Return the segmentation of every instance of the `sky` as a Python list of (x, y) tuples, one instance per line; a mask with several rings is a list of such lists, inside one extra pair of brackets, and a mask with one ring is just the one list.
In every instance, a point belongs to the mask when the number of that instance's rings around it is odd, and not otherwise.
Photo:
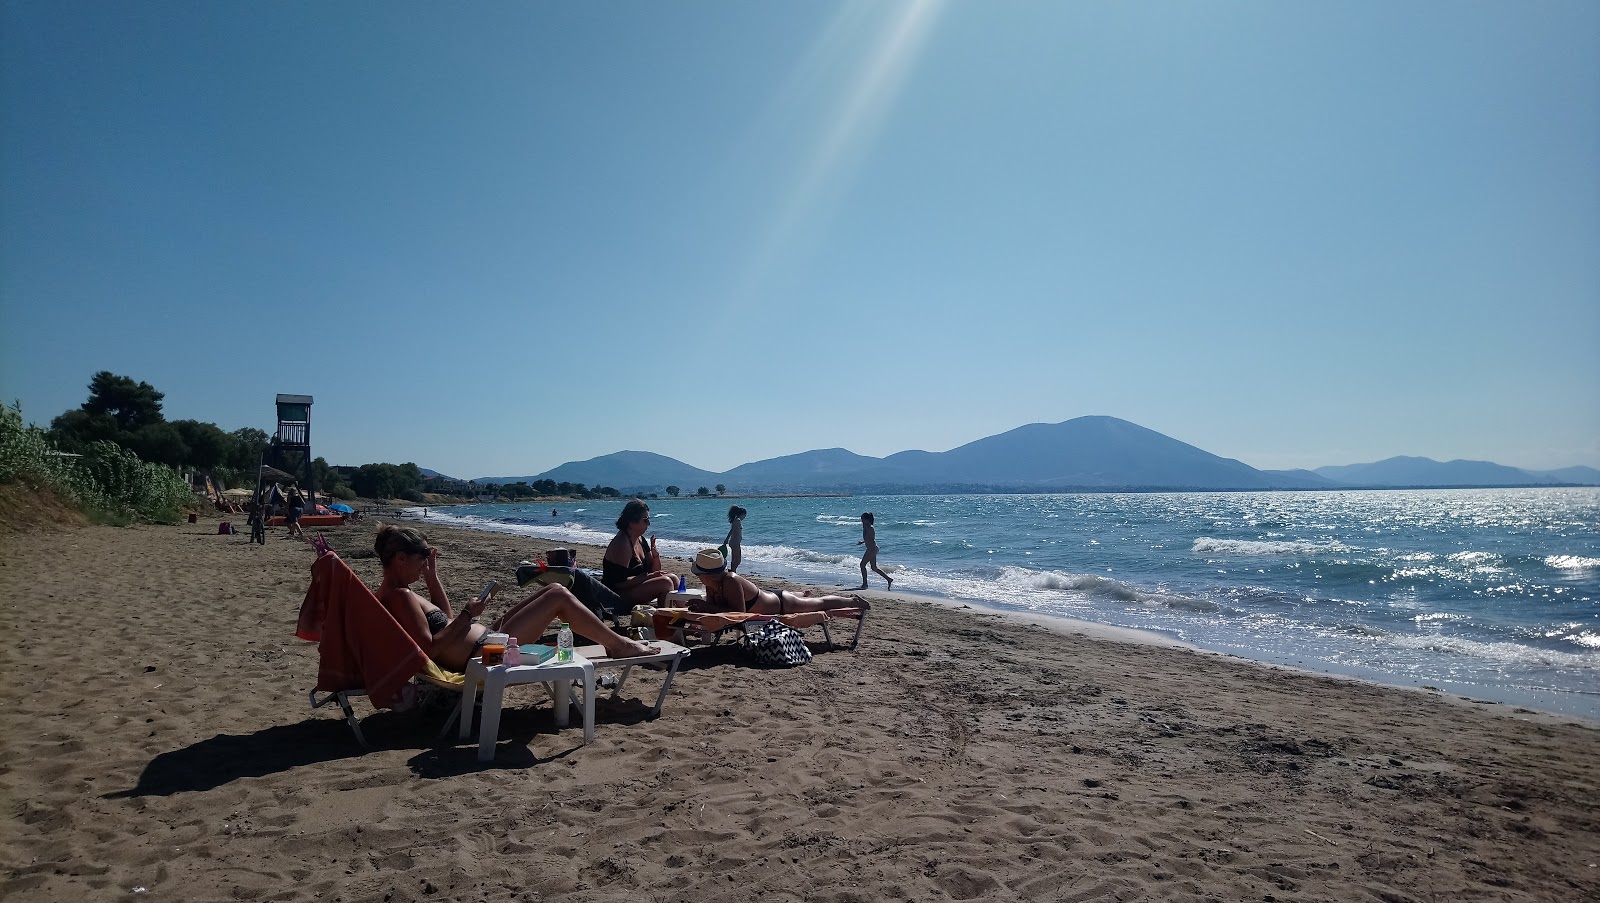
[(711, 471), (820, 447), (880, 456), (907, 449), (941, 451), (1025, 424), (1111, 414), (1257, 468), (1317, 467), (1412, 455), (1545, 468), (1600, 464), (1600, 3), (1578, 2), (1184, 2), (688, 0), (593, 3), (0, 2), (0, 397), (41, 425), (84, 402), (92, 374), (107, 369), (163, 391), (165, 416), (273, 431), (276, 393), (312, 394), (312, 452), (335, 464), (409, 461), (459, 478), (523, 475), (625, 449), (654, 451)]

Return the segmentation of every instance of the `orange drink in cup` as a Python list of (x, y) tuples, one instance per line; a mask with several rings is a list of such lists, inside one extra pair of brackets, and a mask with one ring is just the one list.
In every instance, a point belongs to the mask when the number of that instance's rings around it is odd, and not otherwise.
[(481, 659), (484, 666), (491, 667), (500, 665), (504, 663), (507, 642), (509, 638), (505, 633), (491, 633), (485, 636), (485, 641), (481, 648)]

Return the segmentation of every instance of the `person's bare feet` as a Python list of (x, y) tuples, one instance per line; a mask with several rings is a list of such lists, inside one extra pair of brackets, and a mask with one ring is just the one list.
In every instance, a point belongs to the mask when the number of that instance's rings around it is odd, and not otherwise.
[(865, 598), (857, 594), (853, 594), (849, 597), (857, 604), (855, 605), (863, 610), (871, 610), (871, 603)]
[(869, 588), (867, 584), (865, 582), (861, 585), (852, 589), (859, 590), (865, 590)]
[(643, 643), (624, 637), (618, 637), (619, 642), (614, 645), (608, 645), (605, 647), (608, 658), (617, 659), (653, 655), (660, 652), (660, 646)]
[(892, 586), (893, 582), (892, 578), (885, 577), (887, 585), (886, 590), (892, 591)]

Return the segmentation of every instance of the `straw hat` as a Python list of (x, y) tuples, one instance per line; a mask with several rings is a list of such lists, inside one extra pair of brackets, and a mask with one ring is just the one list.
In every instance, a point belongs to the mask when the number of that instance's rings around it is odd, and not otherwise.
[(724, 573), (726, 564), (723, 556), (718, 548), (705, 548), (697, 553), (691, 565), (692, 572), (696, 575), (719, 575)]

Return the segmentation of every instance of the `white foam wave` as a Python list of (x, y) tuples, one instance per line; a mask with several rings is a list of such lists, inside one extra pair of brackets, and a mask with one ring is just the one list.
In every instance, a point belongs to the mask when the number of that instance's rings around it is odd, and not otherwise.
[(1262, 541), (1234, 540), (1199, 537), (1192, 542), (1192, 551), (1203, 554), (1260, 556), (1265, 555), (1303, 555), (1353, 551), (1352, 548), (1336, 541)]
[(1572, 555), (1560, 555), (1543, 558), (1543, 563), (1550, 567), (1563, 570), (1586, 570), (1600, 568), (1600, 558), (1596, 558)]
[(1433, 635), (1412, 635), (1390, 634), (1382, 638), (1383, 642), (1404, 648), (1509, 664), (1570, 668), (1600, 669), (1600, 656), (1540, 649), (1511, 642), (1482, 642), (1456, 637)]
[(1019, 567), (1009, 566), (1001, 569), (997, 582), (1005, 587), (1028, 592), (1052, 592), (1069, 594), (1084, 598), (1107, 599), (1121, 602), (1186, 610), (1212, 612), (1220, 610), (1220, 606), (1210, 600), (1174, 594), (1141, 590), (1116, 579), (1095, 574), (1077, 574), (1054, 571), (1040, 571)]

